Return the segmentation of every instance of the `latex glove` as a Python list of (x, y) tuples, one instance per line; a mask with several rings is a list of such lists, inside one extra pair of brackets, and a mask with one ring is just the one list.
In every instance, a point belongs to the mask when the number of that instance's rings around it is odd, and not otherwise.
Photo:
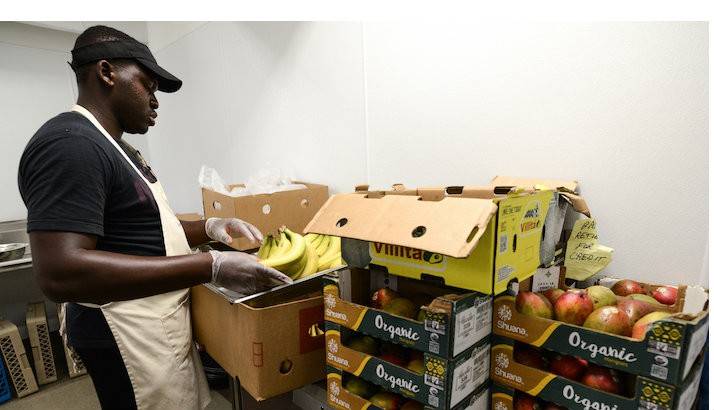
[(229, 245), (233, 242), (232, 236), (240, 234), (252, 242), (263, 242), (263, 236), (257, 228), (251, 224), (238, 218), (218, 218), (212, 217), (207, 220), (205, 224), (205, 229), (206, 233), (209, 238)]
[(258, 258), (251, 254), (231, 251), (225, 252), (210, 250), (209, 252), (213, 258), (212, 269), (212, 283), (242, 294), (247, 295), (257, 293), (282, 284), (292, 283), (292, 279), (280, 272), (272, 268), (265, 266), (258, 262)]

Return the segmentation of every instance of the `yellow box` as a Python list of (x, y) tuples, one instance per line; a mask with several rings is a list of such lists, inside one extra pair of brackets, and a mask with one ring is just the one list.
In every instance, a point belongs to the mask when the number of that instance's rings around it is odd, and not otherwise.
[(351, 265), (362, 267), (369, 265), (384, 267), (391, 274), (418, 279), (436, 278), (447, 285), (488, 294), (503, 293), (511, 281), (521, 281), (531, 276), (539, 265), (541, 240), (547, 212), (554, 192), (548, 189), (510, 189), (500, 193), (495, 187), (456, 187), (407, 190), (399, 187), (392, 191), (369, 191), (364, 187), (358, 187), (357, 193), (334, 195), (320, 210), (304, 230), (354, 239), (358, 241), (343, 241), (343, 258)]

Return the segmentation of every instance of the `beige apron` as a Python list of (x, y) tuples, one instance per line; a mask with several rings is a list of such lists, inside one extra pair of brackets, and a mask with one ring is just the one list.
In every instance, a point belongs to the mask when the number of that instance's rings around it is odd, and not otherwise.
[[(167, 293), (134, 300), (113, 302), (102, 305), (81, 304), (88, 307), (100, 308), (106, 319), (120, 351), (131, 381), (138, 409), (204, 409), (211, 400), (204, 371), (192, 338), (188, 288)], [(88, 118), (105, 136), (145, 182), (151, 191), (159, 209), (166, 252), (166, 256), (184, 255), (191, 252), (183, 228), (170, 207), (160, 182), (150, 183), (92, 114), (83, 107), (76, 105), (72, 109)]]

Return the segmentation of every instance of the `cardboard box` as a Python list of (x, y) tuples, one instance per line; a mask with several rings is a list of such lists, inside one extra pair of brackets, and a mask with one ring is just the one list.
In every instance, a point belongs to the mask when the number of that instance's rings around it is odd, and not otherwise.
[[(369, 400), (354, 394), (344, 388), (343, 383), (342, 371), (327, 365), (327, 402), (333, 408), (339, 410), (351, 410), (355, 409), (368, 410), (381, 410), (382, 408), (370, 403)], [(451, 410), (485, 410), (489, 409), (489, 383), (486, 383), (461, 402), (451, 407)], [(423, 410), (435, 410), (438, 408), (429, 405), (425, 405)]]
[(204, 346), (208, 354), (232, 376), (239, 378), (241, 384), (255, 399), (260, 401), (279, 395), (324, 378), (324, 337), (318, 327), (323, 323), (323, 301), (320, 277), (308, 280), (242, 302), (232, 298), (211, 285), (203, 285), (192, 288), (192, 320), (195, 339)]
[[(673, 312), (684, 312), (673, 317), (655, 322), (642, 341), (558, 321), (524, 315), (516, 310), (514, 296), (499, 296), (494, 302), (493, 334), (502, 336), (560, 353), (580, 357), (590, 362), (629, 373), (651, 377), (675, 385), (683, 383), (706, 341), (708, 328), (708, 311), (704, 310), (708, 299), (708, 294), (702, 287), (680, 286), (677, 303), (671, 308)], [(610, 288), (617, 279), (604, 278), (599, 283)], [(652, 288), (656, 285), (643, 284), (648, 288)]]
[[(630, 392), (623, 395), (614, 394), (595, 389), (578, 382), (541, 370), (518, 363), (514, 359), (512, 341), (496, 338), (492, 349), (491, 360), (491, 377), (494, 382), (526, 393), (548, 402), (555, 403), (570, 409), (630, 410), (651, 409), (690, 409), (696, 398), (703, 365), (703, 355), (699, 356), (692, 371), (681, 386), (675, 386), (642, 376), (636, 376)], [(494, 395), (493, 408), (513, 409), (513, 396), (507, 397)], [(497, 407), (499, 402), (506, 407)]]
[[(374, 337), (386, 341), (449, 359), (463, 352), (491, 334), (492, 296), (441, 287), (411, 279), (387, 275), (377, 272), (354, 268), (340, 270), (324, 276), (325, 320)], [(377, 289), (386, 286), (413, 300), (425, 313), (425, 320), (420, 321), (391, 314), (385, 311), (369, 307), (371, 294)], [(458, 294), (458, 298), (441, 298), (447, 294)]]
[(456, 288), (473, 290), (486, 294), (497, 294), (506, 290), (509, 282), (522, 280), (532, 275), (540, 263), (540, 245), (543, 228), (553, 190), (506, 190), (502, 193), (491, 187), (455, 187), (408, 190), (401, 188), (390, 191), (369, 191), (362, 185), (356, 193), (334, 195), (325, 204), (306, 227), (305, 231), (342, 237), (343, 257), (349, 266), (382, 268), (391, 274), (442, 283)]
[(39, 385), (47, 384), (57, 380), (57, 373), (47, 321), (44, 302), (28, 303), (26, 314), (26, 322), (33, 360), (35, 365), (35, 371)]
[[(301, 233), (307, 224), (328, 198), (328, 186), (295, 181), (294, 184), (304, 184), (307, 188), (266, 194), (232, 197), (208, 189), (202, 188), (204, 214), (206, 218), (215, 217), (236, 217), (251, 223), (257, 227), (264, 234), (277, 231), (281, 226), (285, 226), (295, 232)], [(257, 248), (261, 244), (251, 242), (244, 238), (238, 238), (238, 241), (234, 241), (234, 247), (239, 250), (245, 250)], [(229, 185), (229, 189), (239, 185)]]
[(554, 263), (558, 255), (562, 253), (563, 249), (573, 225), (579, 214), (590, 217), (590, 212), (586, 202), (579, 194), (579, 186), (578, 181), (515, 177), (505, 176), (496, 176), (491, 181), (491, 185), (496, 189), (524, 187), (539, 189), (548, 189), (555, 192), (549, 204), (540, 251), (540, 265), (546, 267)]
[(343, 328), (333, 323), (325, 322), (326, 361), (328, 365), (340, 370), (348, 372), (392, 392), (438, 409), (449, 409), (469, 396), (488, 381), (489, 357), (490, 344), (488, 338), (471, 347), (453, 359), (446, 359), (427, 353), (423, 355), (425, 373), (421, 374), (377, 357), (349, 348), (342, 343)]

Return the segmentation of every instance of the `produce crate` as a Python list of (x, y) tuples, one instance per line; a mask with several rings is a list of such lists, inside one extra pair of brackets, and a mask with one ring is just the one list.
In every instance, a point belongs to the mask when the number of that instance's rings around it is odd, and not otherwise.
[[(354, 409), (371, 410), (379, 410), (383, 408), (372, 403), (367, 399), (352, 393), (345, 388), (343, 382), (343, 378), (344, 372), (333, 367), (327, 366), (327, 402), (333, 408), (339, 410), (350, 410)], [(487, 410), (489, 407), (489, 383), (486, 383), (459, 403), (455, 404), (450, 410)], [(423, 410), (438, 410), (434, 406), (424, 405)]]
[(63, 346), (64, 350), (67, 367), (70, 378), (74, 378), (83, 375), (87, 373), (87, 370), (80, 357), (76, 356), (73, 357), (70, 351), (68, 346), (63, 342)]
[[(492, 296), (434, 285), (415, 280), (357, 268), (349, 269), (345, 268), (323, 277), (323, 292), (325, 300), (325, 320), (376, 338), (448, 359), (458, 355), (490, 335), (492, 312), (491, 308)], [(433, 307), (421, 306), (425, 319), (420, 321), (399, 316), (369, 306), (372, 294), (376, 289), (387, 286), (391, 289), (397, 291), (407, 297), (413, 297), (418, 308), (422, 302)], [(446, 294), (459, 294), (455, 299), (439, 297)]]
[[(271, 194), (265, 194), (231, 197), (209, 189), (202, 188), (203, 207), (205, 217), (239, 218), (253, 224), (263, 233), (275, 232), (282, 226), (286, 226), (292, 231), (301, 233), (307, 224), (328, 198), (328, 187), (323, 185), (294, 181), (293, 184), (303, 184), (307, 188), (275, 192)], [(247, 250), (260, 247), (260, 243), (254, 243), (241, 236), (230, 245), (236, 249), (241, 250)], [(228, 187), (229, 189), (242, 184), (235, 184)]]
[(35, 377), (31, 368), (21, 339), (17, 327), (12, 323), (8, 321), (0, 320), (0, 351), (4, 359), (6, 367), (18, 397), (24, 397), (39, 390)]
[[(708, 293), (700, 287), (682, 286), (679, 292), (679, 300), (671, 310), (697, 313), (682, 314), (654, 322), (646, 334), (644, 340), (638, 340), (549, 319), (521, 314), (515, 309), (515, 298), (511, 296), (498, 296), (494, 302), (493, 333), (555, 352), (582, 358), (592, 363), (626, 372), (650, 377), (675, 385), (683, 383), (693, 366), (706, 341), (708, 326), (708, 311), (704, 310), (708, 299)], [(600, 284), (612, 286), (613, 280), (601, 280)]]
[(334, 323), (326, 322), (325, 340), (326, 344), (326, 363), (330, 366), (357, 376), (389, 391), (438, 409), (449, 409), (469, 396), (488, 381), (489, 355), (490, 346), (488, 338), (468, 349), (454, 359), (449, 360), (427, 353), (423, 353), (423, 374), (414, 371), (386, 360), (384, 356), (378, 357), (355, 350), (343, 344), (343, 329)]
[[(494, 383), (500, 384), (570, 409), (630, 410), (649, 409), (667, 410), (672, 409), (690, 409), (696, 398), (703, 365), (703, 355), (699, 356), (690, 373), (681, 386), (676, 386), (642, 376), (622, 374), (627, 377), (621, 384), (626, 387), (623, 395), (610, 393), (587, 386), (579, 382), (562, 377), (550, 372), (516, 362), (513, 355), (514, 349), (511, 340), (495, 337), (491, 355), (491, 377)], [(507, 409), (513, 408), (512, 399), (494, 397), (494, 408)]]
[(445, 284), (456, 288), (472, 290), (485, 294), (499, 294), (506, 290), (510, 282), (523, 280), (531, 276), (540, 264), (540, 246), (546, 218), (554, 192), (548, 189), (538, 190), (506, 189), (501, 191), (496, 187), (467, 187), (427, 188), (412, 190), (401, 188), (391, 191), (369, 191), (367, 186), (360, 186), (355, 193), (333, 195), (317, 213), (304, 231), (342, 237), (342, 256), (350, 267), (368, 267), (381, 268), (390, 274)]
[(49, 331), (47, 322), (44, 302), (32, 303), (28, 305), (26, 315), (26, 322), (34, 361), (37, 380), (40, 385), (51, 383), (57, 380), (57, 374)]
[(0, 360), (0, 404), (10, 400), (12, 396), (10, 384), (7, 373), (6, 373), (4, 364), (2, 360)]

